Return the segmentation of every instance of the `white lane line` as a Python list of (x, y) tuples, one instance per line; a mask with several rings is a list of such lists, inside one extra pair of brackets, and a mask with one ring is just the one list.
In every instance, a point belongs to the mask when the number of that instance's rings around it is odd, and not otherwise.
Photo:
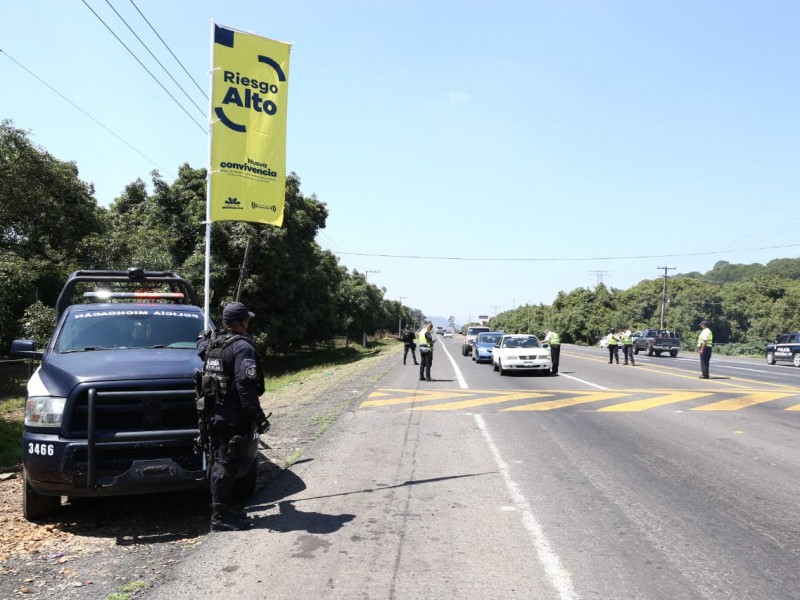
[(576, 377), (561, 373), (559, 373), (559, 377), (564, 377), (583, 384), (599, 389), (604, 390), (608, 390), (611, 389), (597, 384), (592, 383), (588, 381), (580, 379)]
[(523, 523), (533, 541), (537, 556), (546, 573), (549, 580), (562, 600), (578, 600), (578, 596), (572, 586), (571, 579), (561, 564), (559, 557), (555, 554), (533, 512), (530, 504), (520, 489), (519, 485), (511, 478), (507, 466), (487, 429), (485, 422), (480, 414), (475, 414), (474, 418), (486, 441), (492, 453), (497, 466), (514, 504), (523, 516)]
[(446, 345), (442, 342), (441, 346), (451, 363), (454, 369), (461, 389), (469, 389), (467, 383), (454, 359), (447, 350)]

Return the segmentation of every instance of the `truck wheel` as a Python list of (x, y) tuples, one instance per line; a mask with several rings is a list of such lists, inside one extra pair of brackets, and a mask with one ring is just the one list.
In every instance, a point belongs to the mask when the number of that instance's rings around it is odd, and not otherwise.
[(648, 346), (647, 351), (647, 356), (653, 356), (654, 352), (653, 348), (650, 346)]
[(255, 490), (257, 470), (257, 461), (254, 459), (251, 466), (245, 474), (234, 481), (232, 492), (232, 496), (235, 500), (242, 501), (252, 496)]
[(468, 355), (467, 351), (466, 346), (462, 346), (462, 356), (466, 356)]
[(634, 347), (633, 351), (635, 355), (638, 355), (640, 350), (639, 349), (638, 347)]
[(671, 350), (669, 353), (672, 358), (677, 357), (678, 353), (678, 351), (676, 350)]
[(770, 351), (766, 353), (766, 361), (768, 365), (775, 365), (776, 361), (774, 354), (772, 351)]
[(655, 351), (655, 355), (659, 357), (661, 356), (661, 351)]
[(25, 470), (23, 468), (23, 513), (25, 518), (30, 521), (34, 521), (57, 514), (61, 506), (61, 500), (60, 496), (52, 496), (42, 495), (36, 492), (30, 487)]
[(793, 356), (793, 363), (795, 367), (800, 367), (800, 353), (795, 353)]

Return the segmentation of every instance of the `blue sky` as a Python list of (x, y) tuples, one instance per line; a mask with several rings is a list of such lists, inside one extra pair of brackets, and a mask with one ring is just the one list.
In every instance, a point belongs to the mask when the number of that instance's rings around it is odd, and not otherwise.
[[(120, 0), (0, 1), (5, 26), (0, 37), (1, 118), (9, 118), (58, 159), (76, 161), (82, 179), (94, 183), (99, 204), (106, 206), (131, 182), (157, 167), (170, 182), (182, 163), (204, 168), (208, 162), (206, 126), (210, 21), (293, 43), (289, 83), (287, 166), (301, 177), (303, 193), (326, 203), (331, 216), (318, 241), (386, 291), (386, 296), (435, 316), (454, 316), (460, 322), (530, 303), (551, 303), (558, 292), (603, 283), (621, 290), (663, 274), (659, 267), (676, 267), (670, 274), (711, 269), (715, 262), (750, 263), (799, 256), (800, 122), (800, 3), (792, 1), (576, 1), (305, 1), (287, 2)], [(162, 90), (89, 9), (89, 4), (181, 103), (183, 110)], [(126, 19), (201, 110), (168, 78), (111, 9), (109, 3)], [(11, 56), (125, 141), (117, 138), (7, 58)], [(192, 75), (191, 81), (136, 11), (137, 6)]]

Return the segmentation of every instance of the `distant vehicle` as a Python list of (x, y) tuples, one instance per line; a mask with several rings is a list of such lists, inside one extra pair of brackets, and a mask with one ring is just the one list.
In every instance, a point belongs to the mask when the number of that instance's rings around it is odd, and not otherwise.
[(604, 349), (608, 347), (608, 335), (606, 335), (601, 338), (598, 343), (599, 347)]
[(524, 370), (548, 373), (553, 369), (549, 350), (542, 347), (541, 343), (536, 336), (528, 334), (506, 334), (500, 338), (493, 349), (492, 358), (493, 369), (503, 375), (510, 371), (520, 371)]
[(436, 333), (439, 335), (443, 335), (444, 332), (444, 328), (441, 326), (437, 326), (436, 329)]
[(491, 331), (490, 328), (481, 326), (472, 326), (467, 329), (465, 341), (462, 347), (462, 356), (470, 356), (472, 352), (472, 349), (478, 334), (483, 332), (487, 332)]
[(782, 334), (778, 340), (766, 346), (765, 355), (767, 364), (774, 365), (778, 361), (792, 362), (795, 367), (800, 367), (800, 332), (790, 332)]
[(493, 349), (495, 345), (503, 335), (503, 332), (484, 332), (477, 335), (472, 354), (472, 358), (476, 363), (480, 363), (484, 361), (491, 362), (492, 359)]
[(660, 356), (662, 352), (668, 352), (671, 357), (677, 357), (680, 347), (680, 333), (675, 331), (660, 329), (647, 329), (633, 333), (633, 346), (634, 354), (638, 354), (642, 350), (646, 351), (648, 356), (656, 355)]
[(445, 338), (449, 337), (452, 338), (453, 336), (453, 331), (449, 329), (448, 329), (443, 332), (443, 337)]

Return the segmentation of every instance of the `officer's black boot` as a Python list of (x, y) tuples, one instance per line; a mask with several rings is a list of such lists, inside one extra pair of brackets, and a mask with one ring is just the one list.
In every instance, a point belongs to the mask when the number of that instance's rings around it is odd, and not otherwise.
[(240, 531), (249, 529), (252, 525), (247, 519), (240, 516), (234, 512), (229, 511), (226, 504), (218, 504), (214, 503), (212, 507), (211, 525), (210, 526), (211, 531)]

